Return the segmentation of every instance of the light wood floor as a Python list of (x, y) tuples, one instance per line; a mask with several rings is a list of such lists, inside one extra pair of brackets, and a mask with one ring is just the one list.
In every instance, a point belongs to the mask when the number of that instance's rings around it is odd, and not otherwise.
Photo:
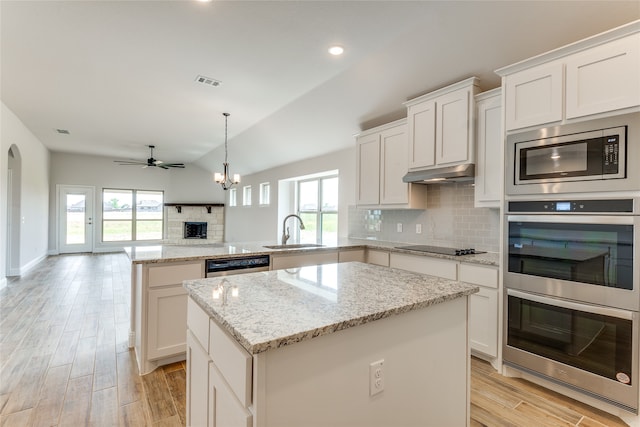
[[(139, 377), (133, 353), (127, 348), (130, 306), (130, 265), (125, 253), (93, 255), (71, 255), (50, 257), (22, 277), (9, 280), (8, 285), (0, 291), (0, 426), (180, 426), (185, 424), (185, 365), (181, 362), (167, 366), (145, 376)], [(620, 420), (595, 409), (522, 380), (502, 377), (485, 362), (472, 358), (471, 426), (625, 426)]]

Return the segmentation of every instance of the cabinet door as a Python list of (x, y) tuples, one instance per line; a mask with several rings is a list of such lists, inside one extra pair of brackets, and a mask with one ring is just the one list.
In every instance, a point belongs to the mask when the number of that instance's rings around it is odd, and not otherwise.
[(396, 268), (453, 280), (457, 280), (457, 262), (443, 259), (432, 258), (427, 256), (419, 256), (391, 253), (389, 266), (392, 268)]
[(209, 401), (210, 425), (224, 427), (250, 427), (252, 424), (252, 414), (244, 407), (239, 402), (215, 365), (216, 364), (212, 364), (209, 373), (209, 385), (211, 395)]
[(302, 254), (298, 255), (272, 255), (271, 262), (271, 270), (275, 270), (300, 267), (333, 263), (338, 263), (338, 251), (322, 251), (324, 252)]
[(380, 176), (380, 147), (379, 134), (375, 134), (362, 136), (357, 141), (357, 204), (362, 205), (375, 205), (379, 204)]
[(492, 357), (497, 357), (498, 329), (498, 315), (497, 290), (488, 288), (480, 287), (480, 291), (470, 296), (469, 332), (470, 338), (470, 344), (472, 349), (483, 353)]
[(553, 122), (562, 120), (563, 110), (563, 64), (557, 61), (529, 69), (507, 76), (505, 84), (506, 90), (506, 102), (505, 111), (506, 129), (511, 130)]
[(210, 426), (211, 424), (208, 419), (209, 399), (209, 389), (208, 385), (210, 360), (206, 351), (188, 330), (187, 335), (187, 395), (186, 422), (187, 426)]
[(471, 155), (469, 142), (471, 137), (470, 132), (469, 119), (470, 121), (469, 104), (470, 91), (465, 89), (449, 93), (436, 99), (437, 108), (436, 113), (436, 143), (435, 148), (436, 164), (443, 165), (465, 162), (469, 160)]
[(409, 162), (409, 168), (418, 168), (435, 165), (435, 142), (436, 106), (435, 101), (431, 100), (418, 104), (409, 107), (407, 112), (408, 116)]
[(390, 253), (387, 251), (383, 251), (377, 250), (367, 249), (366, 256), (366, 263), (373, 264), (382, 266), (389, 267), (390, 260)]
[(502, 113), (501, 102), (501, 97), (499, 93), (495, 96), (477, 101), (477, 147), (476, 174), (474, 190), (475, 194), (475, 207), (494, 207), (499, 208), (502, 191), (502, 183), (504, 172), (502, 157), (502, 140), (501, 117)]
[(640, 105), (640, 33), (569, 56), (566, 61), (566, 115), (568, 119)]
[(187, 311), (187, 291), (179, 285), (166, 288), (149, 290), (148, 325), (148, 356), (150, 360), (184, 353), (186, 349)]
[(405, 204), (409, 203), (409, 185), (401, 180), (408, 170), (408, 141), (406, 127), (403, 125), (383, 131), (380, 136), (381, 146), (381, 155), (382, 159), (381, 163), (380, 182), (380, 204)]

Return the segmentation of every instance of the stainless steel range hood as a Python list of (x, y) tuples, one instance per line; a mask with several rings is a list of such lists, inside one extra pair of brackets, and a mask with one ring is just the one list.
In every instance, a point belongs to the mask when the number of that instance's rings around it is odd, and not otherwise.
[(473, 180), (475, 176), (475, 164), (463, 164), (453, 166), (437, 168), (408, 172), (403, 178), (403, 182), (409, 183), (428, 184), (467, 181)]

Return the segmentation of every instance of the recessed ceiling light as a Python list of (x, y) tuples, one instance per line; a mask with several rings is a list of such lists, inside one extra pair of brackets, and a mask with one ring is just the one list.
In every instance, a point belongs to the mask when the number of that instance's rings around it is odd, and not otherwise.
[(344, 53), (344, 49), (343, 47), (338, 45), (334, 45), (329, 48), (328, 51), (331, 55), (337, 56), (342, 54)]

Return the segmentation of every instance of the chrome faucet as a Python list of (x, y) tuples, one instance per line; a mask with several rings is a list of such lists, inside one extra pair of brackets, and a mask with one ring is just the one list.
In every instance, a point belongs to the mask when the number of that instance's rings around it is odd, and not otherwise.
[(289, 214), (291, 215), (286, 216), (283, 222), (283, 232), (281, 241), (282, 245), (285, 245), (290, 237), (289, 230), (289, 228), (285, 226), (287, 221), (290, 217), (294, 217), (298, 219), (300, 223), (300, 229), (302, 230), (306, 229), (302, 220), (298, 215), (294, 214)]

